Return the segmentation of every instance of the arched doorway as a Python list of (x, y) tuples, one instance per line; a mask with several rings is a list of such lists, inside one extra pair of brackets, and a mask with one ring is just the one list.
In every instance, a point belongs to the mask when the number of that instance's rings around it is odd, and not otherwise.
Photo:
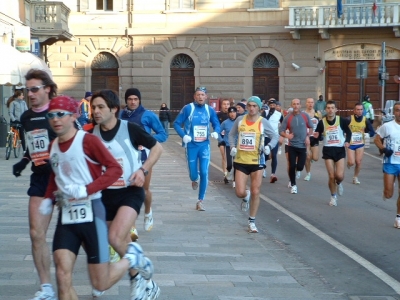
[(277, 59), (274, 55), (267, 53), (262, 53), (255, 58), (253, 65), (253, 95), (260, 97), (260, 99), (265, 100), (272, 98), (278, 99), (279, 95), (279, 77), (278, 75), (279, 63)]
[(115, 57), (111, 54), (107, 52), (100, 52), (93, 60), (91, 65), (92, 73), (92, 80), (91, 88), (93, 92), (100, 89), (110, 89), (114, 91), (119, 95), (119, 84), (118, 69), (119, 67), (118, 62)]
[(170, 68), (171, 70), (170, 84), (171, 88), (170, 93), (170, 101), (171, 117), (174, 121), (178, 114), (181, 109), (184, 105), (193, 101), (193, 95), (195, 87), (194, 69), (195, 65), (192, 59), (188, 55), (184, 54), (179, 54), (174, 56), (171, 62)]

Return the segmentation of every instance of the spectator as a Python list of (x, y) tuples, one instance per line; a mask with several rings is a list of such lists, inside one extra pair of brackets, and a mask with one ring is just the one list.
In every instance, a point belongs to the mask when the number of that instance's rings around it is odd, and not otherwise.
[(168, 108), (166, 103), (162, 103), (160, 108), (159, 117), (160, 120), (165, 131), (167, 136), (169, 135), (169, 123), (171, 123), (171, 117), (169, 108)]

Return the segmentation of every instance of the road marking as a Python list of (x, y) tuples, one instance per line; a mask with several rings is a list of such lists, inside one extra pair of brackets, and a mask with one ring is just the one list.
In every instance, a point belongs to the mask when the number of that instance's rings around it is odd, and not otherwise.
[[(400, 283), (395, 279), (377, 267), (373, 264), (342, 244), (323, 232), (312, 225), (300, 217), (293, 213), (288, 210), (279, 204), (267, 197), (260, 193), (260, 198), (262, 199), (304, 227), (340, 251), (346, 255), (365, 268), (381, 280), (392, 288), (396, 293), (400, 295)], [(221, 168), (212, 162), (209, 163), (214, 167), (222, 172)], [(370, 154), (366, 153), (368, 156), (375, 157)]]
[(381, 157), (377, 157), (364, 151), (364, 154), (369, 156), (378, 160), (382, 160), (382, 158)]

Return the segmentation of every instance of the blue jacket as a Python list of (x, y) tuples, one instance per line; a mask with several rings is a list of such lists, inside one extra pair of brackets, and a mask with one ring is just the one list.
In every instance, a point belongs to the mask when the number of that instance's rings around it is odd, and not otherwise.
[(225, 131), (224, 136), (223, 138), (220, 133), (219, 136), (218, 140), (219, 142), (224, 141), (226, 146), (230, 146), (229, 141), (229, 134), (232, 128), (235, 121), (236, 120), (229, 119), (229, 118), (227, 119), (221, 123), (221, 132), (224, 131)]
[(157, 115), (151, 111), (145, 109), (140, 105), (138, 109), (133, 112), (126, 109), (122, 110), (120, 114), (120, 119), (135, 123), (143, 128), (150, 134), (153, 132), (156, 133), (153, 136), (157, 141), (161, 143), (166, 141), (168, 136), (167, 135)]
[[(183, 107), (173, 124), (175, 130), (182, 139), (186, 135), (191, 136), (192, 140), (187, 146), (195, 146), (196, 144), (208, 142), (209, 144), (210, 126), (210, 121), (215, 132), (220, 133), (220, 124), (217, 115), (215, 111), (212, 107), (208, 106), (208, 113), (205, 105), (199, 105), (193, 102), (194, 106), (194, 111), (191, 117), (192, 108), (191, 104), (188, 104)], [(195, 142), (194, 131), (193, 133), (194, 126), (207, 126), (207, 134), (204, 141), (200, 142)]]

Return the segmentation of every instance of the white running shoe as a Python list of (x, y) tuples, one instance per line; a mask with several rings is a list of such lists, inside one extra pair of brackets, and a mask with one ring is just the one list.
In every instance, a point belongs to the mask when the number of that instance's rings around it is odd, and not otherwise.
[(150, 213), (147, 217), (145, 213), (144, 222), (144, 227), (145, 231), (150, 231), (153, 227), (153, 221), (152, 212), (150, 212)]
[(396, 217), (394, 225), (394, 228), (400, 229), (400, 218), (398, 217)]
[(243, 198), (241, 206), (241, 210), (243, 211), (247, 211), (249, 208), (249, 203), (251, 195), (250, 191), (248, 190), (246, 190), (246, 194), (247, 194), (245, 198)]
[(308, 174), (304, 177), (304, 181), (310, 181), (311, 177), (311, 173), (306, 173)]
[(136, 277), (130, 280), (130, 287), (131, 291), (130, 296), (130, 300), (143, 300), (147, 299), (146, 289), (147, 285), (147, 282), (139, 272)]
[(297, 194), (297, 186), (295, 185), (291, 187), (291, 194)]
[(329, 206), (337, 206), (337, 200), (336, 196), (331, 196), (329, 204)]
[(235, 181), (233, 181), (232, 184), (232, 188), (235, 188)]
[(249, 222), (248, 225), (248, 232), (251, 233), (258, 233), (258, 230), (254, 222)]
[(299, 179), (301, 176), (301, 171), (296, 171), (296, 179)]
[(160, 289), (156, 283), (151, 279), (147, 281), (146, 292), (146, 296), (147, 296), (146, 300), (154, 300), (158, 298), (160, 294)]
[(353, 184), (360, 184), (360, 182), (357, 177), (353, 177)]
[(196, 206), (196, 210), (201, 211), (205, 211), (204, 204), (203, 206), (203, 201), (199, 201), (201, 200), (197, 201)]
[(344, 191), (342, 183), (341, 183), (337, 185), (337, 193), (339, 196), (343, 196), (343, 193)]
[(35, 293), (34, 298), (30, 299), (33, 300), (57, 300), (56, 296), (54, 292), (51, 293), (40, 290)]
[(289, 188), (293, 187), (292, 186), (290, 181), (289, 180), (288, 187)]
[(227, 177), (227, 181), (228, 179), (229, 181), (233, 180), (233, 170), (231, 170), (227, 175), (226, 179)]
[(282, 148), (283, 147), (279, 146), (278, 151), (278, 155), (281, 155), (282, 153)]
[(98, 298), (104, 295), (105, 291), (100, 291), (96, 289), (93, 288), (92, 291), (92, 297), (94, 298)]
[(142, 248), (137, 242), (132, 242), (128, 244), (127, 250), (125, 255), (124, 258), (128, 259), (130, 263), (130, 268), (134, 269), (138, 271), (142, 274), (143, 278), (147, 280), (151, 278), (153, 274), (154, 270), (154, 267), (150, 259), (144, 256)]
[(265, 168), (263, 171), (263, 178), (266, 178), (267, 176), (267, 172)]

